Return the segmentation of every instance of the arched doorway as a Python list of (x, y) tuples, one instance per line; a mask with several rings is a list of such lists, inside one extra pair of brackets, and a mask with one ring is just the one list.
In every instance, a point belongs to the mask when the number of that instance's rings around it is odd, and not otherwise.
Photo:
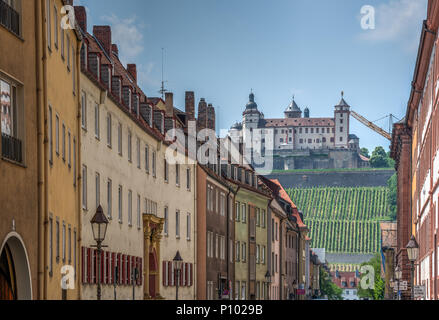
[(30, 271), (27, 254), (20, 236), (15, 233), (11, 233), (6, 239), (1, 248), (0, 255), (0, 300), (32, 300), (32, 292)]

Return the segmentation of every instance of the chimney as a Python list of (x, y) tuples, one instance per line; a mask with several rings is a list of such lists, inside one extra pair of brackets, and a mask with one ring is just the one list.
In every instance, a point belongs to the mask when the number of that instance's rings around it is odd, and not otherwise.
[(118, 57), (119, 52), (118, 50), (118, 46), (116, 44), (112, 44), (112, 53)]
[(187, 115), (187, 119), (188, 121), (192, 121), (195, 120), (195, 101), (194, 92), (190, 91), (192, 92), (186, 92), (185, 95), (185, 111)]
[(136, 64), (128, 64), (127, 67), (127, 69), (129, 73), (133, 78), (136, 84), (137, 82), (137, 71)]
[(208, 128), (215, 131), (216, 127), (216, 121), (215, 110), (212, 104), (209, 104), (207, 108), (207, 128)]
[(198, 107), (198, 112), (197, 129), (198, 131), (201, 130), (205, 129), (207, 126), (207, 104), (204, 98), (201, 98)]
[(84, 6), (75, 6), (74, 8), (75, 14), (75, 18), (80, 28), (85, 32), (87, 32), (87, 17), (86, 10)]
[(93, 29), (93, 34), (103, 47), (107, 54), (111, 54), (112, 44), (111, 26), (94, 26)]
[(173, 93), (170, 92), (166, 92), (165, 95), (165, 112), (167, 117), (172, 117), (174, 113), (173, 110), (174, 105), (173, 102)]

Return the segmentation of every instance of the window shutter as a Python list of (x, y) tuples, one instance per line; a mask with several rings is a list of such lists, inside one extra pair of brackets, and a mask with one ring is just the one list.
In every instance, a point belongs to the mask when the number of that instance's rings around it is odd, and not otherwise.
[(106, 253), (103, 251), (101, 251), (101, 261), (100, 270), (101, 268), (100, 277), (100, 283), (104, 283), (105, 279), (105, 273), (104, 275), (105, 267), (105, 257)]
[(168, 262), (164, 261), (162, 263), (162, 283), (165, 288), (167, 285), (167, 263)]
[(94, 283), (97, 284), (98, 280), (98, 254), (97, 249), (94, 249)]
[(122, 284), (122, 280), (121, 278), (122, 272), (121, 268), (122, 268), (121, 258), (121, 254), (119, 252), (117, 255), (117, 262), (118, 272), (117, 276), (118, 276), (117, 283), (118, 285)]
[(128, 255), (127, 258), (127, 284), (130, 285), (131, 285), (131, 280), (132, 276), (131, 274), (132, 270), (131, 261), (131, 256)]
[(111, 253), (109, 252), (107, 252), (106, 260), (107, 264), (106, 273), (106, 284), (110, 284), (111, 267)]
[(81, 279), (83, 284), (86, 283), (86, 261), (85, 257), (86, 257), (85, 251), (85, 247), (81, 247), (81, 262), (82, 260), (81, 267)]
[(172, 262), (168, 262), (168, 277), (169, 277), (168, 281), (168, 285), (172, 287), (174, 282), (173, 277), (173, 273)]
[(127, 262), (126, 264), (127, 257), (128, 256), (124, 255), (122, 257), (122, 267), (123, 273), (122, 275), (123, 279), (122, 284), (125, 285), (127, 284)]
[(110, 283), (113, 284), (115, 283), (115, 275), (116, 259), (116, 255), (115, 253), (111, 253), (111, 270), (110, 279)]
[(140, 272), (139, 270), (140, 274), (139, 273), (140, 280), (140, 286), (144, 285), (143, 284), (143, 274), (144, 276), (143, 269), (143, 258), (140, 257), (139, 260), (140, 258)]
[(87, 259), (86, 257), (87, 263), (87, 283), (90, 284), (91, 284), (91, 253), (91, 249), (89, 248), (87, 248)]
[(194, 285), (193, 284), (193, 265), (191, 262), (190, 267), (190, 286)]
[(184, 286), (189, 286), (189, 263), (186, 263), (185, 266), (185, 281)]

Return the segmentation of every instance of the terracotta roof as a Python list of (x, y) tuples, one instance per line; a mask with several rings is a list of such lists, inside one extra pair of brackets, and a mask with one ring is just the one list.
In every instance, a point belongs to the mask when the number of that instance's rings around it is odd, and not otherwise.
[(360, 154), (359, 155), (360, 159), (363, 161), (369, 162), (370, 160), (370, 159)]
[(334, 118), (287, 118), (285, 119), (265, 119), (265, 128), (276, 127), (331, 127), (335, 126)]
[(290, 204), (293, 209), (293, 216), (296, 218), (298, 227), (301, 228), (307, 228), (307, 227), (303, 222), (298, 212), (298, 208), (297, 207), (293, 202), (283, 187), (277, 179), (270, 179), (272, 182), (276, 184), (279, 188), (279, 197), (283, 199), (285, 201)]

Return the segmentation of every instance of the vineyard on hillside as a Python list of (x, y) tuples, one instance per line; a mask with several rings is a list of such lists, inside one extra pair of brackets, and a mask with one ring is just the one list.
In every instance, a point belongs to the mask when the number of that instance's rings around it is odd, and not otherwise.
[(292, 200), (303, 213), (305, 222), (310, 230), (310, 236), (312, 240), (311, 247), (316, 248), (326, 248), (327, 252), (336, 253), (374, 254), (380, 250), (381, 237), (379, 223), (389, 217), (389, 210), (387, 202), (388, 192), (387, 187), (368, 187), (348, 188), (336, 187), (329, 188), (290, 189), (288, 192)]

